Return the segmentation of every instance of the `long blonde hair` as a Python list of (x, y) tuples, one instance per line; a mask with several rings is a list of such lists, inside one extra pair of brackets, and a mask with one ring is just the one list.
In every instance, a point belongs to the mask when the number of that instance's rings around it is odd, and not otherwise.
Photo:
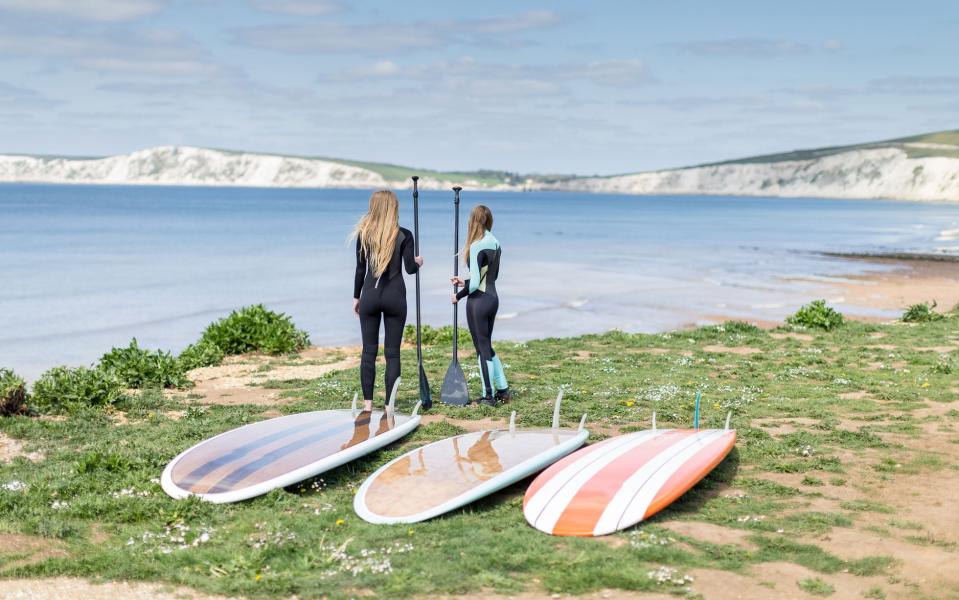
[(478, 204), (472, 209), (468, 220), (466, 240), (461, 252), (461, 257), (464, 262), (468, 261), (469, 251), (471, 244), (483, 238), (486, 230), (491, 230), (493, 226), (493, 217), (490, 209), (486, 205)]
[(399, 231), (398, 215), (399, 211), (398, 200), (395, 194), (388, 190), (381, 190), (373, 193), (370, 198), (368, 211), (357, 223), (351, 235), (351, 239), (359, 238), (362, 253), (368, 260), (372, 273), (377, 277), (381, 276), (388, 266), (394, 252)]

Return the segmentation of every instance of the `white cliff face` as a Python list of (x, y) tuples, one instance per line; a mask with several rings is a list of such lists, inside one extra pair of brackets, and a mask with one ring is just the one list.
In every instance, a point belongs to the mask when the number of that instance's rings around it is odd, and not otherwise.
[(864, 150), (853, 150), (810, 160), (763, 163), (735, 163), (607, 177), (573, 179), (543, 188), (609, 193), (644, 194), (737, 195), (848, 198), (879, 198), (913, 200), (959, 201), (959, 159), (943, 157), (908, 158), (906, 151), (894, 147)]
[[(657, 195), (738, 195), (959, 201), (959, 159), (940, 156), (909, 158), (904, 150), (893, 147), (855, 149), (813, 159), (775, 162), (744, 162), (606, 177), (572, 178), (546, 182), (533, 177), (522, 184), (483, 185), (477, 181), (452, 180), (426, 176), (419, 181), (422, 189), (448, 189), (454, 185), (498, 191), (521, 190), (548, 190)], [(189, 147), (159, 147), (122, 155), (96, 159), (41, 158), (10, 155), (0, 156), (0, 182), (28, 182), (94, 184), (134, 184), (328, 188), (409, 187), (410, 181), (390, 181), (375, 171), (329, 160), (213, 150)]]
[(148, 184), (171, 185), (273, 187), (385, 187), (386, 182), (380, 174), (361, 168), (324, 160), (249, 153), (237, 153), (190, 147), (158, 147), (122, 155), (90, 160), (58, 158), (40, 158), (21, 156), (0, 156), (0, 182), (25, 182), (107, 184)]

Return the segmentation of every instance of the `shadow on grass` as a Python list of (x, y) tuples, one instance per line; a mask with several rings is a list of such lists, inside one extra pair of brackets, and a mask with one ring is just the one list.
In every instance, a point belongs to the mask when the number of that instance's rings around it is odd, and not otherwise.
[(698, 513), (707, 501), (711, 500), (730, 487), (738, 472), (740, 463), (740, 454), (735, 445), (725, 458), (711, 473), (684, 494), (672, 504), (653, 517), (656, 520), (665, 520), (673, 518), (680, 518), (686, 515)]

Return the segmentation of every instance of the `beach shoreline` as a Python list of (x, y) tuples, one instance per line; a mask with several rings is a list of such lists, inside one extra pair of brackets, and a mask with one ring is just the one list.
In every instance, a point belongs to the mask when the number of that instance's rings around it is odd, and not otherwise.
[[(885, 267), (880, 270), (863, 272), (852, 268), (846, 273), (821, 277), (811, 276), (779, 278), (784, 283), (812, 287), (807, 302), (821, 297), (850, 319), (867, 322), (883, 322), (896, 321), (909, 306), (920, 303), (934, 304), (936, 312), (947, 313), (959, 304), (959, 256), (949, 255), (906, 253), (819, 253), (832, 258)], [(684, 329), (710, 324), (720, 324), (727, 321), (745, 321), (763, 329), (774, 329), (784, 325), (785, 321), (754, 316), (732, 315), (718, 311), (700, 315), (691, 315)]]

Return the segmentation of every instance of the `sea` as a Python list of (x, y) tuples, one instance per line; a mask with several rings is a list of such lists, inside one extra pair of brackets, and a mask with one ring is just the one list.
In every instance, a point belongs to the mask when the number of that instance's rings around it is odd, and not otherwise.
[[(0, 184), (0, 364), (32, 379), (53, 365), (88, 365), (112, 347), (125, 345), (135, 336), (141, 346), (178, 351), (198, 338), (207, 324), (242, 306), (260, 303), (290, 316), (319, 345), (356, 345), (360, 340), (358, 320), (351, 313), (355, 247), (348, 239), (352, 226), (366, 209), (370, 190)], [(504, 249), (498, 288), (501, 302), (494, 337), (514, 340), (566, 336), (617, 329), (633, 332), (656, 332), (723, 318), (779, 320), (820, 293), (820, 283), (892, 267), (825, 254), (903, 252), (959, 254), (959, 204), (916, 202), (746, 197), (601, 195), (576, 193), (466, 191), (460, 207), (461, 240), (470, 208), (480, 202), (493, 209), (495, 234)], [(455, 262), (453, 192), (425, 191), (420, 194), (423, 323), (438, 326), (452, 322), (449, 279)], [(401, 190), (401, 224), (413, 230), (411, 193)], [(414, 322), (414, 280), (408, 276), (409, 322)], [(845, 311), (875, 316), (896, 316), (862, 307), (846, 306)]]

